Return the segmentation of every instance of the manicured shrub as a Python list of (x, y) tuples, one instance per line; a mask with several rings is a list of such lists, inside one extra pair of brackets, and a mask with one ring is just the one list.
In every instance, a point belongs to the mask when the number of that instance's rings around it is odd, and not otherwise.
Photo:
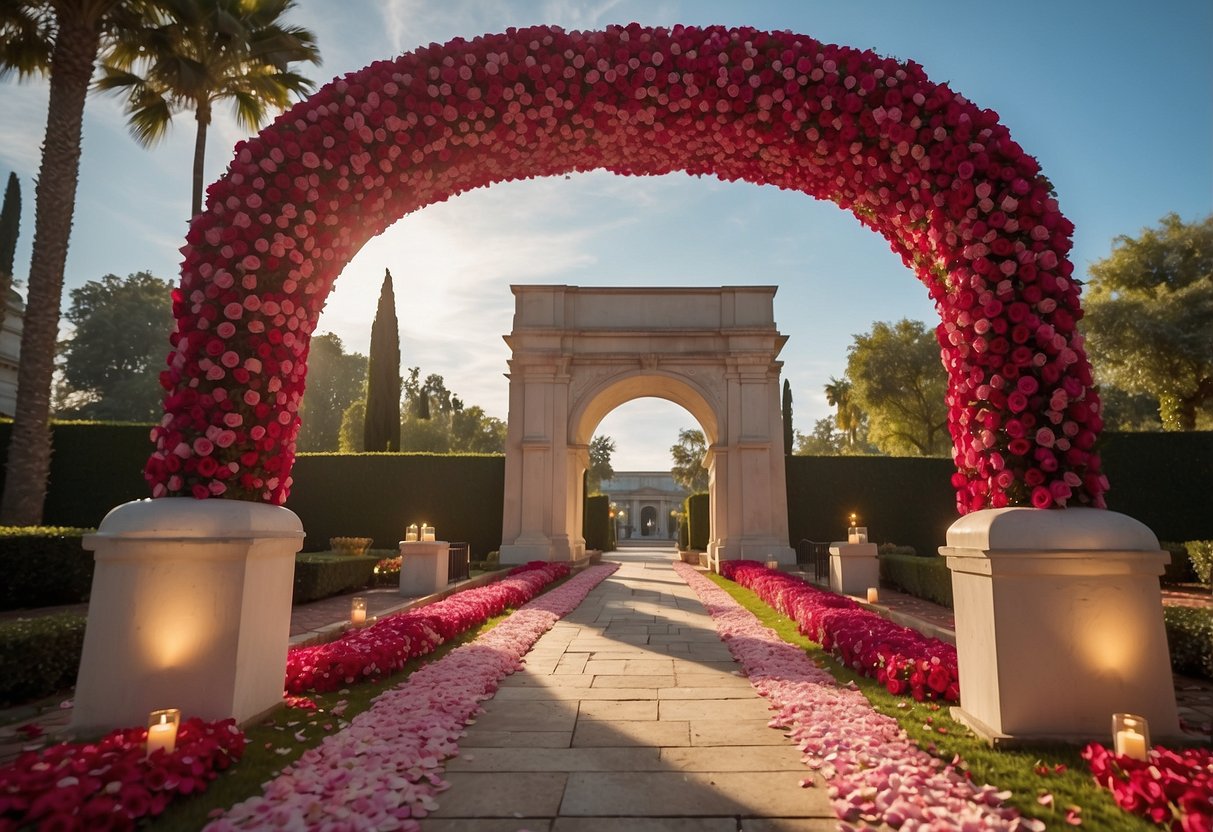
[(87, 600), (91, 589), (94, 565), (93, 554), (82, 547), (82, 538), (90, 529), (58, 527), (0, 527), (0, 572), (5, 578), (0, 584), (0, 609), (19, 609), (79, 603)]
[(678, 549), (681, 551), (689, 551), (689, 520), (686, 511), (685, 503), (684, 506), (683, 516), (678, 528)]
[(1185, 583), (1195, 580), (1195, 576), (1185, 543), (1163, 542), (1159, 546), (1171, 555), (1171, 561), (1166, 565), (1164, 574), (1161, 579), (1164, 583)]
[(879, 557), (881, 583), (898, 589), (911, 595), (951, 608), (953, 604), (951, 573), (947, 566), (945, 558), (936, 556), (919, 556), (903, 554), (881, 553)]
[(1193, 571), (1197, 580), (1202, 583), (1209, 584), (1213, 575), (1213, 540), (1194, 540), (1186, 542), (1185, 547)]
[(339, 553), (326, 552), (297, 555), (295, 569), (293, 603), (298, 604), (318, 600), (365, 587), (370, 583), (376, 566), (380, 559), (380, 555), (354, 556)]
[(703, 551), (707, 549), (710, 537), (710, 496), (706, 493), (692, 494), (686, 499), (685, 506), (689, 536), (688, 543), (689, 549), (697, 551)]
[(1172, 606), (1165, 606), (1164, 618), (1173, 669), (1180, 673), (1213, 679), (1213, 609)]
[(604, 551), (609, 551), (614, 548), (610, 539), (610, 528), (612, 524), (612, 519), (610, 515), (610, 497), (606, 495), (594, 495), (586, 498), (585, 502), (583, 527), (586, 548)]
[(80, 661), (87, 617), (77, 613), (60, 613), (29, 619), (24, 618), (0, 622), (0, 707), (7, 707), (41, 698), (74, 685)]

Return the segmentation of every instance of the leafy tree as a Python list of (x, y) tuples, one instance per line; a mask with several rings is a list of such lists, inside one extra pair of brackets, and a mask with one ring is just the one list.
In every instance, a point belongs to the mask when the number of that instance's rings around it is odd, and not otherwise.
[(841, 453), (846, 438), (835, 427), (835, 421), (829, 418), (815, 420), (813, 432), (807, 435), (797, 431), (796, 436), (795, 454), (816, 456), (837, 455)]
[(851, 381), (845, 377), (840, 380), (831, 376), (830, 381), (824, 388), (828, 403), (836, 408), (835, 422), (839, 431), (843, 434), (847, 445), (853, 446), (857, 443), (859, 431), (864, 420), (864, 415), (854, 396)]
[(1157, 399), (1164, 430), (1195, 430), (1199, 414), (1209, 415), (1213, 402), (1213, 215), (1189, 224), (1173, 213), (1163, 217), (1158, 228), (1145, 228), (1139, 237), (1117, 236), (1111, 255), (1090, 265), (1090, 288), (1085, 302), (1087, 346), (1097, 373), (1128, 393), (1149, 395)]
[(343, 453), (357, 453), (362, 451), (363, 433), (365, 423), (366, 407), (366, 398), (362, 397), (351, 402), (342, 415), (339, 433), (339, 451)]
[(399, 334), (391, 272), (385, 269), (385, 275), (371, 332), (367, 380), (366, 413), (363, 438), (363, 451), (388, 451), (400, 449), (400, 408), (401, 388)]
[(503, 420), (489, 416), (477, 405), (452, 411), (450, 418), (450, 446), (452, 451), (471, 453), (504, 453), (507, 427)]
[(401, 443), (400, 450), (414, 452), (448, 453), (452, 451), (449, 419), (443, 417), (423, 419), (410, 414), (404, 420), (401, 426)]
[(0, 78), (14, 71), (23, 79), (37, 75), (49, 77), (47, 120), (35, 195), (35, 223), (22, 344), (15, 417), (10, 440), (4, 491), (0, 506), (0, 524), (35, 525), (41, 522), (50, 464), (50, 436), (48, 427), (55, 347), (58, 336), (64, 272), (78, 181), (84, 104), (98, 54), (112, 42), (112, 36), (148, 25), (147, 12), (157, 5), (149, 0), (27, 0), (0, 3)]
[(871, 332), (854, 336), (854, 342), (848, 350), (847, 378), (854, 384), (852, 394), (869, 419), (869, 439), (885, 454), (941, 455), (947, 453), (951, 443), (946, 424), (947, 410), (945, 401), (946, 375), (941, 363), (938, 341), (922, 322), (904, 319), (893, 325), (882, 322), (874, 323)]
[(314, 83), (291, 68), (296, 64), (321, 62), (312, 31), (283, 23), (283, 16), (294, 7), (294, 0), (162, 0), (163, 12), (156, 26), (128, 32), (118, 39), (103, 66), (97, 88), (124, 94), (131, 133), (142, 146), (151, 147), (166, 134), (176, 112), (192, 111), (196, 125), (191, 216), (196, 216), (202, 208), (206, 138), (216, 103), (231, 100), (238, 124), (253, 133), (265, 123), (270, 109), (285, 110), (292, 95), (304, 95), (313, 89)]
[(694, 429), (682, 429), (679, 433), (678, 443), (671, 447), (671, 452), (674, 462), (671, 473), (676, 483), (681, 487), (691, 493), (707, 492), (709, 485), (709, 473), (703, 465), (703, 460), (707, 452), (707, 443), (702, 431)]
[(344, 413), (351, 404), (363, 394), (367, 372), (368, 358), (358, 353), (345, 353), (341, 339), (331, 332), (311, 337), (309, 348), (306, 388), (300, 412), (301, 426), (297, 441), (298, 450), (308, 452), (337, 451), (340, 446), (340, 432)]
[(589, 445), (589, 466), (587, 472), (587, 494), (593, 494), (600, 493), (602, 481), (608, 480), (614, 476), (614, 470), (611, 463), (611, 457), (616, 448), (614, 440), (608, 436), (594, 436)]
[(159, 370), (163, 368), (169, 348), (166, 336), (173, 324), (171, 293), (171, 284), (146, 272), (140, 272), (123, 279), (111, 274), (70, 291), (71, 302), (65, 316), (75, 329), (72, 336), (62, 346), (64, 391), (63, 404), (57, 415), (92, 419), (154, 422), (161, 414), (162, 391), (158, 379)]
[(782, 409), (784, 452), (789, 455), (793, 452), (794, 446), (793, 413), (793, 399), (789, 380), (785, 379), (782, 394)]
[(0, 329), (6, 318), (8, 296), (14, 282), (14, 269), (15, 251), (19, 233), (21, 206), (20, 181), (14, 172), (10, 172), (4, 194), (2, 207), (0, 207)]
[(1163, 430), (1159, 414), (1158, 400), (1148, 394), (1130, 394), (1114, 385), (1102, 384), (1099, 391), (1102, 407), (1101, 413), (1105, 429), (1115, 431), (1142, 432), (1154, 432)]

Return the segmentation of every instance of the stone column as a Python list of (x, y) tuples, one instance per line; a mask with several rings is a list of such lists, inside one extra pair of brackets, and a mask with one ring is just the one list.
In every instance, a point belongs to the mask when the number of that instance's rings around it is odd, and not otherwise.
[(973, 512), (959, 519), (947, 532), (947, 546), (939, 548), (953, 574), (961, 702), (954, 715), (992, 743), (1109, 740), (1112, 713), (1131, 712), (1147, 717), (1152, 736), (1159, 739), (1180, 735), (1158, 578), (1168, 560), (1151, 531), (1135, 519), (1114, 512), (1084, 508), (1057, 510), (1011, 508)]
[(72, 728), (81, 734), (144, 725), (151, 709), (180, 708), (182, 715), (214, 720), (232, 717), (242, 724), (279, 705), (282, 699), (290, 625), (295, 554), (302, 546), (304, 533), (297, 515), (283, 507), (235, 500), (163, 498), (125, 503), (109, 512), (96, 533), (85, 536), (84, 547), (95, 552), (95, 569), (86, 632), (72, 716)]

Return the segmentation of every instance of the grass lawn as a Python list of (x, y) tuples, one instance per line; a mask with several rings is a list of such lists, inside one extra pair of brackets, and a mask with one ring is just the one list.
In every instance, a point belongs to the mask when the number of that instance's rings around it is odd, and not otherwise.
[(1084, 828), (1103, 830), (1157, 830), (1161, 827), (1119, 809), (1108, 792), (1096, 785), (1076, 746), (1054, 745), (1018, 750), (995, 750), (949, 716), (948, 707), (890, 694), (882, 685), (843, 666), (816, 644), (798, 632), (795, 622), (766, 605), (754, 592), (715, 574), (706, 575), (784, 640), (801, 647), (817, 665), (829, 671), (841, 683), (854, 682), (876, 710), (897, 720), (905, 732), (923, 749), (949, 763), (958, 755), (975, 783), (992, 785), (1012, 793), (1008, 801), (1025, 815), (1042, 819), (1050, 829), (1067, 827), (1066, 812), (1076, 806)]

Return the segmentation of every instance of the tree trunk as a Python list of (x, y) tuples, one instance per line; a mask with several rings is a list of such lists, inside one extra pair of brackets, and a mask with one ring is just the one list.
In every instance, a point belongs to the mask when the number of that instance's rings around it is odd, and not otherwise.
[(59, 322), (64, 270), (74, 211), (80, 159), (83, 109), (99, 45), (99, 23), (82, 22), (65, 13), (60, 20), (52, 57), (47, 123), (35, 200), (36, 218), (19, 370), (15, 418), (10, 441), (3, 498), (0, 502), (0, 523), (12, 525), (35, 525), (41, 523), (50, 465), (49, 401)]
[(197, 103), (196, 114), (197, 128), (193, 163), (192, 182), (191, 220), (201, 212), (202, 208), (204, 173), (204, 163), (207, 131), (211, 117), (210, 101), (203, 100)]

